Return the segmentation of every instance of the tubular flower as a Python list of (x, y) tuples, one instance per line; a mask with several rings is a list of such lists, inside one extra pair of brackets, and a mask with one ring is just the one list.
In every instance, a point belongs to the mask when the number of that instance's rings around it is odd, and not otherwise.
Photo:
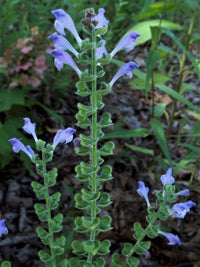
[(96, 26), (95, 25), (95, 29), (103, 28), (103, 27), (108, 25), (109, 21), (109, 20), (106, 19), (104, 15), (105, 11), (105, 9), (104, 8), (100, 8), (98, 11), (99, 13), (93, 17), (92, 18), (91, 20), (94, 21), (98, 22)]
[(112, 58), (119, 50), (124, 49), (127, 53), (131, 51), (135, 46), (135, 42), (138, 37), (141, 36), (141, 35), (135, 32), (132, 32), (130, 33), (121, 39), (115, 49), (110, 53), (111, 57)]
[(54, 43), (54, 47), (57, 49), (68, 50), (72, 52), (77, 58), (78, 54), (78, 53), (73, 47), (63, 36), (58, 34), (59, 33), (54, 32), (56, 33), (51, 34), (48, 38), (51, 38), (52, 39)]
[(190, 193), (188, 189), (185, 189), (177, 193), (177, 196), (181, 196), (179, 195), (184, 196), (185, 196), (185, 197), (190, 195)]
[(96, 60), (98, 60), (98, 59), (103, 57), (103, 54), (107, 54), (107, 51), (105, 47), (106, 43), (106, 41), (104, 40), (100, 41), (104, 43), (103, 44), (102, 46), (97, 48), (96, 51)]
[(138, 187), (137, 192), (140, 196), (145, 198), (148, 208), (150, 205), (150, 203), (148, 197), (149, 188), (144, 186), (146, 185), (142, 182), (140, 180), (138, 183), (139, 185), (139, 189)]
[(159, 234), (163, 235), (167, 238), (169, 242), (168, 245), (174, 245), (176, 244), (181, 245), (181, 242), (178, 236), (170, 233), (159, 231)]
[(111, 88), (112, 87), (116, 80), (122, 76), (126, 74), (127, 76), (128, 74), (129, 78), (132, 78), (132, 72), (135, 68), (139, 68), (138, 67), (136, 63), (131, 61), (132, 62), (127, 63), (120, 68), (117, 72), (113, 78), (110, 83)]
[(64, 29), (66, 28), (68, 30), (72, 33), (76, 40), (80, 48), (81, 46), (82, 41), (77, 31), (74, 23), (73, 20), (70, 15), (66, 13), (63, 9), (56, 9), (51, 11), (54, 16), (55, 16), (56, 20), (54, 24), (55, 29), (62, 35), (65, 35)]
[(183, 219), (185, 217), (186, 213), (190, 211), (190, 207), (191, 208), (197, 204), (191, 201), (188, 201), (184, 203), (180, 203), (174, 204), (171, 210), (170, 215), (174, 215), (176, 218), (180, 218)]
[(58, 144), (59, 143), (66, 143), (64, 144), (71, 142), (73, 138), (73, 133), (77, 132), (76, 131), (76, 130), (70, 127), (66, 128), (68, 129), (62, 130), (58, 130), (55, 136), (54, 135), (53, 144), (53, 149), (55, 149), (55, 148)]
[(5, 225), (5, 221), (7, 220), (4, 219), (0, 220), (0, 238), (2, 235), (3, 234), (7, 235), (8, 234), (8, 230), (6, 226)]
[(27, 154), (31, 159), (35, 154), (34, 152), (29, 145), (25, 147), (23, 143), (21, 143), (18, 139), (14, 138), (7, 140), (12, 144), (13, 148), (13, 151), (16, 153), (18, 153), (20, 150)]
[(163, 186), (167, 184), (168, 184), (172, 185), (175, 181), (175, 180), (172, 175), (172, 168), (169, 168), (167, 172), (165, 173), (167, 174), (165, 174), (160, 177), (161, 183), (162, 181)]
[(32, 121), (28, 118), (23, 118), (25, 123), (24, 122), (24, 126), (22, 127), (25, 132), (32, 135), (36, 143), (38, 140), (38, 139), (36, 135), (35, 130), (36, 124), (31, 122)]
[(59, 71), (63, 68), (63, 64), (66, 64), (72, 67), (77, 73), (80, 78), (81, 73), (80, 69), (79, 69), (70, 55), (66, 52), (60, 49), (54, 49), (49, 52), (49, 54), (53, 55), (55, 59), (54, 58), (54, 63), (56, 67)]

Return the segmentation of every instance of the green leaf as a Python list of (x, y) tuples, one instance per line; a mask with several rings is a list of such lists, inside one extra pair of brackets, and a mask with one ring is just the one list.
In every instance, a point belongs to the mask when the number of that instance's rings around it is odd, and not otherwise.
[(172, 164), (172, 160), (169, 151), (166, 138), (165, 135), (162, 124), (158, 119), (154, 118), (152, 119), (151, 119), (150, 123), (156, 137), (161, 149), (163, 152), (166, 158), (170, 164), (171, 166)]
[(45, 191), (45, 187), (42, 185), (34, 181), (31, 183), (31, 185), (34, 191), (39, 199), (45, 199), (46, 197)]
[(96, 200), (100, 197), (100, 192), (93, 193), (89, 191), (87, 191), (87, 190), (83, 188), (82, 190), (81, 188), (82, 195), (82, 199), (83, 201), (90, 202)]
[(41, 220), (39, 221), (46, 222), (48, 219), (48, 217), (46, 208), (45, 208), (38, 203), (37, 202), (34, 206), (36, 214), (37, 214), (39, 219)]
[(98, 255), (104, 255), (110, 252), (110, 248), (109, 250), (111, 243), (109, 240), (103, 240), (103, 242), (102, 242), (100, 247), (97, 252)]
[(48, 183), (48, 187), (51, 187), (55, 185), (56, 184), (57, 172), (57, 168), (54, 168), (48, 172), (47, 175)]
[(9, 88), (5, 90), (3, 89), (0, 90), (0, 112), (4, 111), (9, 110), (11, 109), (12, 105), (24, 105), (24, 96), (25, 92), (24, 90), (14, 89)]
[(75, 198), (75, 204), (76, 202), (75, 206), (76, 208), (81, 209), (86, 209), (88, 206), (88, 202), (87, 202), (82, 199), (82, 195), (79, 193), (77, 193), (74, 198)]
[(183, 96), (169, 87), (163, 84), (158, 84), (157, 87), (162, 91), (173, 97), (179, 101), (183, 103), (195, 111), (199, 114), (200, 114), (200, 110), (196, 107), (189, 101)]
[(200, 154), (200, 148), (196, 146), (185, 143), (179, 143), (180, 146), (183, 146), (199, 154)]
[[(160, 22), (160, 19), (157, 19), (153, 20), (148, 20), (141, 22), (138, 23), (128, 30), (128, 31), (124, 36), (128, 34), (133, 31), (137, 32), (138, 33), (142, 35), (136, 40), (136, 45), (138, 45), (142, 44), (151, 39), (151, 31), (150, 27), (152, 27), (159, 26)], [(182, 30), (183, 28), (184, 27), (176, 23), (171, 22), (166, 20), (162, 20), (161, 26), (168, 29), (173, 30)]]
[(142, 128), (137, 128), (139, 129), (122, 130), (113, 130), (113, 131), (106, 134), (104, 136), (102, 139), (118, 138), (122, 138), (124, 139), (134, 137), (140, 137), (144, 138), (148, 136), (149, 134), (150, 136), (150, 132), (146, 129)]
[(59, 200), (60, 202), (61, 193), (60, 192), (56, 192), (56, 193), (49, 197), (49, 199), (50, 209), (53, 210), (57, 208), (58, 206)]
[(100, 207), (106, 207), (112, 203), (110, 200), (110, 195), (108, 193), (104, 192), (103, 192), (100, 199), (97, 203), (97, 206)]
[(86, 253), (84, 249), (82, 241), (74, 240), (71, 245), (72, 245), (72, 251), (74, 254), (81, 255), (85, 255)]
[(112, 155), (113, 153), (114, 146), (115, 146), (113, 142), (107, 142), (102, 148), (98, 150), (98, 153), (103, 156)]
[(89, 89), (86, 83), (82, 81), (78, 81), (80, 82), (76, 83), (77, 90), (76, 94), (77, 94), (83, 97), (90, 95), (91, 95), (92, 91), (90, 90)]
[(1, 267), (11, 267), (11, 263), (9, 261), (5, 261), (1, 263)]
[(134, 151), (141, 152), (141, 153), (148, 154), (153, 156), (154, 155), (154, 151), (150, 149), (139, 147), (134, 145), (130, 145), (126, 143), (125, 145), (129, 148)]
[(102, 116), (101, 120), (97, 123), (97, 127), (99, 128), (100, 126), (100, 128), (107, 127), (112, 125), (111, 114), (109, 113), (104, 113)]
[(49, 245), (50, 243), (50, 235), (46, 230), (41, 227), (37, 227), (36, 231), (38, 236), (41, 240), (44, 245)]
[(163, 24), (161, 28), (163, 30), (161, 31), (168, 35), (171, 39), (173, 39), (176, 43), (184, 52), (193, 64), (197, 74), (200, 80), (200, 68), (198, 64), (197, 63), (197, 62), (193, 56), (191, 56), (191, 55), (186, 48), (180, 41), (170, 30), (170, 28), (166, 29), (167, 27), (166, 28)]
[(126, 259), (126, 261), (129, 265), (129, 266), (133, 267), (137, 267), (139, 265), (140, 261), (140, 260), (134, 257), (130, 257)]
[(102, 232), (108, 231), (112, 229), (112, 227), (110, 227), (111, 219), (111, 217), (106, 215), (107, 216), (104, 216), (102, 217), (99, 225), (98, 224), (98, 229), (101, 233)]
[(122, 249), (122, 254), (126, 256), (128, 256), (129, 252), (132, 250), (133, 246), (132, 244), (128, 243), (127, 242), (124, 246), (123, 251)]
[(67, 259), (64, 259), (60, 261), (57, 265), (57, 267), (66, 267), (68, 262)]
[(109, 180), (113, 178), (112, 175), (112, 167), (108, 165), (104, 165), (106, 166), (103, 166), (100, 176), (98, 176), (98, 180), (102, 182), (108, 181)]

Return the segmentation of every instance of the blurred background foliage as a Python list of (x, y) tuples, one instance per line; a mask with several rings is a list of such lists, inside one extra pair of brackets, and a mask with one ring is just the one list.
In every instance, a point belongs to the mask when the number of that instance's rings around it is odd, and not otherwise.
[[(20, 129), (23, 123), (22, 118), (27, 116), (33, 118), (33, 121), (38, 122), (34, 118), (34, 114), (38, 107), (58, 121), (64, 123), (63, 118), (53, 110), (46, 97), (50, 91), (61, 103), (68, 90), (74, 86), (75, 82), (73, 74), (69, 68), (65, 66), (65, 72), (58, 72), (53, 65), (53, 59), (48, 55), (48, 51), (53, 47), (48, 37), (54, 30), (53, 26), (54, 18), (50, 11), (61, 7), (72, 16), (79, 32), (84, 35), (81, 31), (81, 21), (86, 7), (93, 7), (97, 13), (99, 7), (105, 8), (107, 17), (110, 22), (107, 37), (107, 51), (111, 50), (121, 37), (131, 31), (135, 31), (141, 34), (136, 44), (138, 53), (146, 53), (146, 62), (144, 68), (135, 71), (135, 78), (129, 82), (131, 89), (141, 91), (146, 98), (151, 110), (151, 120), (148, 129), (121, 129), (117, 122), (105, 138), (122, 138), (126, 140), (133, 138), (144, 138), (152, 134), (160, 147), (161, 155), (156, 156), (152, 148), (137, 146), (130, 142), (126, 144), (127, 149), (154, 157), (159, 164), (165, 169), (170, 165), (176, 167), (176, 171), (180, 168), (192, 169), (191, 162), (198, 165), (197, 160), (199, 156), (200, 150), (196, 145), (199, 139), (200, 125), (199, 120), (200, 112), (197, 106), (192, 101), (187, 99), (187, 92), (194, 92), (195, 97), (199, 97), (199, 92), (193, 82), (187, 82), (187, 77), (192, 75), (198, 79), (200, 77), (199, 44), (200, 37), (199, 30), (199, 16), (200, 8), (197, 0), (158, 1), (152, 0), (101, 0), (97, 1), (73, 0), (54, 1), (50, 0), (36, 0), (32, 1), (22, 0), (0, 0), (0, 121), (0, 155), (1, 167), (5, 167), (9, 163), (11, 147), (7, 140), (12, 137), (22, 138), (23, 134)], [(173, 158), (168, 144), (172, 135), (172, 128), (176, 120), (180, 125), (176, 139), (176, 145), (184, 146), (187, 150), (179, 164)], [(148, 95), (155, 95), (155, 89), (169, 96), (168, 100), (158, 103)], [(185, 107), (183, 116), (176, 116), (181, 102)], [(74, 45), (74, 40), (70, 34), (66, 33), (68, 40)], [(120, 66), (122, 62), (113, 58), (114, 66)], [(112, 78), (112, 68), (107, 69), (107, 77)], [(185, 127), (192, 119), (193, 123), (189, 130)], [(125, 53), (121, 50), (120, 54), (124, 57)], [(25, 143), (31, 142), (23, 137)], [(178, 75), (174, 80), (174, 71)], [(183, 135), (188, 137), (182, 141)], [(170, 105), (171, 110), (167, 110)]]

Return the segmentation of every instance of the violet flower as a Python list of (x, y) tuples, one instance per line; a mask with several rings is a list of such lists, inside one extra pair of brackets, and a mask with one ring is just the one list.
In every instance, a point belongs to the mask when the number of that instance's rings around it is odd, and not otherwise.
[(107, 51), (105, 47), (106, 43), (106, 41), (105, 40), (101, 40), (102, 43), (103, 41), (103, 45), (101, 47), (97, 47), (96, 50), (96, 60), (98, 60), (98, 59), (103, 57), (103, 54), (107, 54)]
[(78, 54), (78, 53), (68, 41), (68, 40), (63, 37), (63, 36), (58, 34), (58, 33), (54, 32), (56, 33), (54, 33), (47, 37), (52, 39), (54, 43), (54, 47), (57, 49), (68, 50), (72, 52), (77, 58)]
[(172, 185), (175, 181), (175, 180), (172, 175), (172, 168), (169, 168), (167, 172), (165, 173), (167, 174), (165, 174), (160, 177), (161, 183), (162, 181), (163, 186), (167, 184), (168, 184)]
[(54, 63), (56, 67), (59, 71), (63, 68), (63, 64), (66, 64), (72, 67), (77, 73), (80, 78), (81, 73), (80, 69), (79, 69), (74, 61), (70, 55), (66, 52), (60, 49), (54, 49), (49, 52), (49, 54), (53, 55), (55, 59), (54, 58)]
[(184, 203), (180, 203), (174, 204), (171, 210), (170, 215), (174, 215), (176, 218), (180, 218), (183, 219), (185, 217), (186, 213), (190, 211), (190, 207), (191, 208), (197, 204), (191, 201), (188, 201)]
[(131, 61), (132, 62), (127, 63), (120, 68), (117, 72), (113, 78), (110, 83), (110, 87), (112, 87), (116, 80), (122, 76), (126, 74), (127, 76), (128, 74), (129, 78), (132, 78), (132, 71), (136, 68), (138, 68), (137, 64), (135, 62)]
[(31, 122), (32, 121), (28, 118), (23, 118), (25, 122), (23, 127), (22, 127), (25, 132), (33, 136), (33, 137), (36, 143), (38, 140), (38, 139), (36, 135), (35, 130), (36, 124)]
[(176, 244), (181, 245), (181, 242), (178, 236), (171, 233), (170, 233), (159, 231), (159, 234), (163, 235), (167, 238), (169, 242), (168, 245), (174, 245)]
[(111, 57), (112, 58), (119, 50), (124, 49), (127, 53), (131, 51), (135, 46), (135, 42), (138, 37), (141, 36), (141, 35), (135, 32), (132, 32), (130, 33), (121, 39), (118, 44), (112, 52), (110, 53)]
[(18, 139), (14, 138), (7, 140), (12, 144), (13, 148), (13, 151), (16, 153), (18, 153), (20, 150), (27, 154), (31, 159), (35, 154), (34, 152), (29, 145), (25, 147), (23, 143), (21, 143)]
[(77, 132), (76, 131), (76, 130), (70, 127), (66, 128), (68, 129), (62, 130), (58, 130), (55, 136), (54, 135), (53, 144), (53, 149), (55, 149), (55, 148), (58, 144), (59, 143), (66, 143), (64, 144), (71, 142), (73, 138), (73, 133)]
[(2, 235), (3, 234), (7, 235), (8, 234), (8, 230), (6, 226), (5, 225), (5, 221), (7, 220), (4, 219), (0, 220), (0, 238)]
[(190, 195), (190, 193), (188, 189), (183, 189), (185, 190), (181, 190), (181, 191), (177, 193), (177, 196), (185, 196), (185, 197)]
[(148, 208), (150, 205), (150, 203), (148, 197), (149, 188), (144, 186), (146, 185), (142, 182), (140, 180), (138, 183), (139, 185), (139, 189), (138, 187), (137, 192), (140, 196), (145, 198)]
[(80, 48), (81, 46), (82, 41), (77, 31), (74, 23), (73, 20), (70, 15), (66, 13), (63, 9), (56, 9), (51, 11), (54, 16), (55, 16), (56, 20), (54, 24), (54, 26), (58, 32), (62, 35), (65, 35), (64, 29), (66, 28), (68, 30), (72, 33), (76, 40)]
[(105, 11), (105, 9), (104, 8), (100, 8), (98, 11), (99, 13), (93, 17), (92, 18), (91, 20), (94, 21), (98, 22), (96, 26), (95, 25), (95, 29), (103, 28), (103, 27), (108, 25), (109, 21), (109, 20), (106, 19), (104, 15)]

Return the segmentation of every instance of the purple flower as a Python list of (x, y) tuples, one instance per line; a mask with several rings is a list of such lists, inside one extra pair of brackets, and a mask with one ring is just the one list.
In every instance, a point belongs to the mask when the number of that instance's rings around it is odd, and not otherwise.
[(95, 21), (97, 21), (98, 22), (96, 26), (95, 25), (95, 29), (98, 29), (108, 25), (109, 21), (109, 20), (106, 19), (104, 15), (105, 11), (105, 10), (104, 8), (100, 8), (98, 11), (99, 13), (90, 20)]
[(23, 118), (25, 122), (23, 127), (22, 127), (25, 132), (32, 135), (36, 143), (38, 140), (38, 139), (36, 135), (35, 130), (36, 124), (31, 122), (32, 121), (28, 118)]
[(132, 62), (127, 63), (120, 68), (117, 72), (113, 78), (110, 83), (111, 88), (112, 87), (116, 80), (122, 76), (126, 74), (127, 75), (128, 75), (130, 79), (132, 76), (132, 72), (135, 68), (139, 68), (138, 67), (136, 63), (131, 61)]
[(63, 68), (63, 64), (66, 64), (72, 67), (77, 73), (80, 78), (81, 73), (80, 69), (79, 69), (70, 55), (66, 52), (60, 49), (54, 49), (49, 52), (50, 55), (51, 53), (54, 57), (55, 58), (54, 61), (56, 67), (59, 71)]
[(176, 244), (181, 245), (181, 242), (178, 236), (170, 233), (159, 231), (159, 234), (163, 235), (167, 238), (169, 242), (168, 245), (174, 245)]
[(162, 181), (163, 186), (167, 184), (173, 185), (171, 184), (173, 184), (175, 180), (172, 176), (172, 168), (169, 168), (167, 172), (165, 172), (167, 173), (163, 175), (160, 177), (161, 183)]
[(63, 9), (56, 9), (51, 11), (54, 16), (55, 16), (56, 20), (54, 24), (55, 29), (62, 35), (65, 35), (64, 29), (66, 28), (67, 29), (73, 34), (76, 40), (80, 47), (81, 47), (82, 40), (81, 39), (77, 31), (74, 23), (70, 15), (66, 13)]
[(31, 159), (35, 154), (34, 152), (29, 145), (25, 147), (23, 143), (21, 143), (18, 139), (14, 138), (7, 140), (12, 144), (13, 148), (13, 151), (16, 153), (18, 153), (20, 150), (27, 154)]
[(185, 189), (177, 193), (177, 196), (181, 196), (179, 195), (185, 196), (185, 197), (190, 195), (190, 193), (188, 189)]
[(57, 49), (68, 50), (72, 52), (77, 58), (78, 54), (78, 53), (73, 47), (63, 36), (58, 34), (59, 33), (54, 32), (56, 33), (51, 34), (48, 38), (51, 38), (52, 39), (54, 43), (54, 47)]
[(8, 234), (8, 230), (5, 225), (5, 221), (7, 220), (3, 219), (1, 220), (0, 221), (0, 238), (2, 235), (3, 234), (7, 235)]
[(125, 50), (127, 53), (131, 51), (135, 46), (135, 42), (138, 37), (141, 36), (141, 35), (135, 32), (132, 32), (130, 33), (121, 39), (120, 41), (114, 50), (110, 53), (111, 57), (111, 58), (121, 49), (125, 49)]
[(185, 217), (186, 213), (190, 211), (190, 207), (191, 208), (197, 204), (191, 201), (188, 201), (184, 203), (180, 203), (174, 204), (171, 210), (170, 215), (174, 214), (173, 215), (177, 218), (179, 218), (183, 219)]
[(102, 46), (97, 48), (96, 51), (96, 60), (98, 60), (98, 59), (103, 57), (103, 54), (107, 54), (107, 51), (105, 47), (106, 41), (105, 40), (101, 40), (102, 43), (103, 41), (103, 45)]
[(142, 182), (140, 180), (138, 183), (139, 185), (139, 189), (138, 187), (137, 192), (140, 196), (145, 198), (148, 208), (150, 205), (148, 197), (149, 188), (144, 186), (146, 185)]
[(58, 144), (59, 143), (66, 143), (64, 144), (71, 142), (73, 138), (73, 133), (77, 132), (76, 131), (75, 129), (68, 127), (67, 129), (63, 130), (58, 130), (55, 136), (54, 135), (53, 144), (53, 149), (55, 149), (55, 148)]

